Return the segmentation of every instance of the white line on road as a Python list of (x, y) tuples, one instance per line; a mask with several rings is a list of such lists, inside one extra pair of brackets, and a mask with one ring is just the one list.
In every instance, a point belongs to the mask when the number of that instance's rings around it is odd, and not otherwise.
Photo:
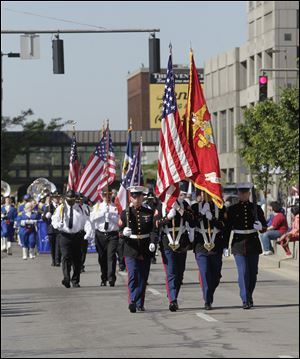
[(278, 358), (293, 358), (293, 356), (285, 355), (279, 355)]
[(216, 322), (219, 321), (210, 316), (203, 313), (196, 313), (197, 316), (209, 322)]
[(148, 288), (148, 289), (152, 294), (157, 295), (161, 295), (161, 293), (155, 289), (151, 288)]

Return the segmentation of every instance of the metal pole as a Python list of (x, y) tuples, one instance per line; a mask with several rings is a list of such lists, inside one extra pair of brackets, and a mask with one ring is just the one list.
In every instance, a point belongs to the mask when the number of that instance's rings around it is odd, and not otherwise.
[(3, 29), (5, 30), (1, 30), (1, 34), (49, 34), (70, 33), (135, 33), (144, 32), (153, 33), (160, 32), (160, 29), (101, 29), (97, 30), (89, 29), (51, 29), (45, 30), (41, 29), (23, 30)]
[[(286, 49), (284, 50), (285, 56), (285, 64), (287, 70), (287, 50)], [(287, 71), (285, 71), (285, 87), (287, 88), (288, 85), (287, 80)]]

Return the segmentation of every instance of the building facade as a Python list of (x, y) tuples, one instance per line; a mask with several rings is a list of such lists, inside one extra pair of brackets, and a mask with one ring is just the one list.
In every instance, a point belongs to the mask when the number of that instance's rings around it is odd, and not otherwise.
[(212, 116), (212, 121), (216, 143), (218, 149), (223, 183), (235, 183), (239, 181), (249, 180), (249, 172), (239, 156), (238, 151), (240, 145), (235, 133), (235, 126), (243, 121), (243, 110), (257, 103), (259, 96), (259, 88), (258, 81), (263, 72), (268, 76), (268, 98), (278, 101), (281, 88), (298, 85), (298, 73), (294, 71), (270, 71), (272, 70), (289, 68), (294, 69), (298, 68), (299, 46), (299, 18), (299, 3), (295, 1), (247, 1), (248, 31), (248, 41), (240, 47), (228, 51), (206, 61), (204, 65), (205, 79), (205, 94), (209, 110)]

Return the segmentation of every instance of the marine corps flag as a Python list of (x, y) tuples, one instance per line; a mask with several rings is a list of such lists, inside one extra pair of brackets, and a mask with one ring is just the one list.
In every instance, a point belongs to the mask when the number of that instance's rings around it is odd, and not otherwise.
[(192, 178), (195, 187), (204, 191), (209, 194), (214, 202), (219, 208), (223, 207), (222, 193), (220, 179), (220, 172), (219, 161), (216, 146), (214, 142), (213, 131), (210, 119), (210, 114), (207, 108), (201, 85), (198, 76), (197, 70), (194, 61), (192, 49), (190, 55), (190, 73), (188, 99), (184, 123), (185, 132), (195, 161), (198, 167), (198, 173), (194, 174)]

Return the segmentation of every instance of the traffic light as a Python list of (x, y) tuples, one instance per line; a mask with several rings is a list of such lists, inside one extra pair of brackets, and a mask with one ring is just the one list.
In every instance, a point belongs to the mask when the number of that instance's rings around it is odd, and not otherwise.
[(259, 77), (259, 101), (264, 101), (268, 99), (267, 93), (268, 83), (268, 77), (264, 75), (260, 76)]
[(57, 37), (56, 39), (52, 40), (52, 45), (53, 65), (53, 73), (56, 74), (64, 74), (64, 57), (63, 44), (63, 40), (62, 40)]

